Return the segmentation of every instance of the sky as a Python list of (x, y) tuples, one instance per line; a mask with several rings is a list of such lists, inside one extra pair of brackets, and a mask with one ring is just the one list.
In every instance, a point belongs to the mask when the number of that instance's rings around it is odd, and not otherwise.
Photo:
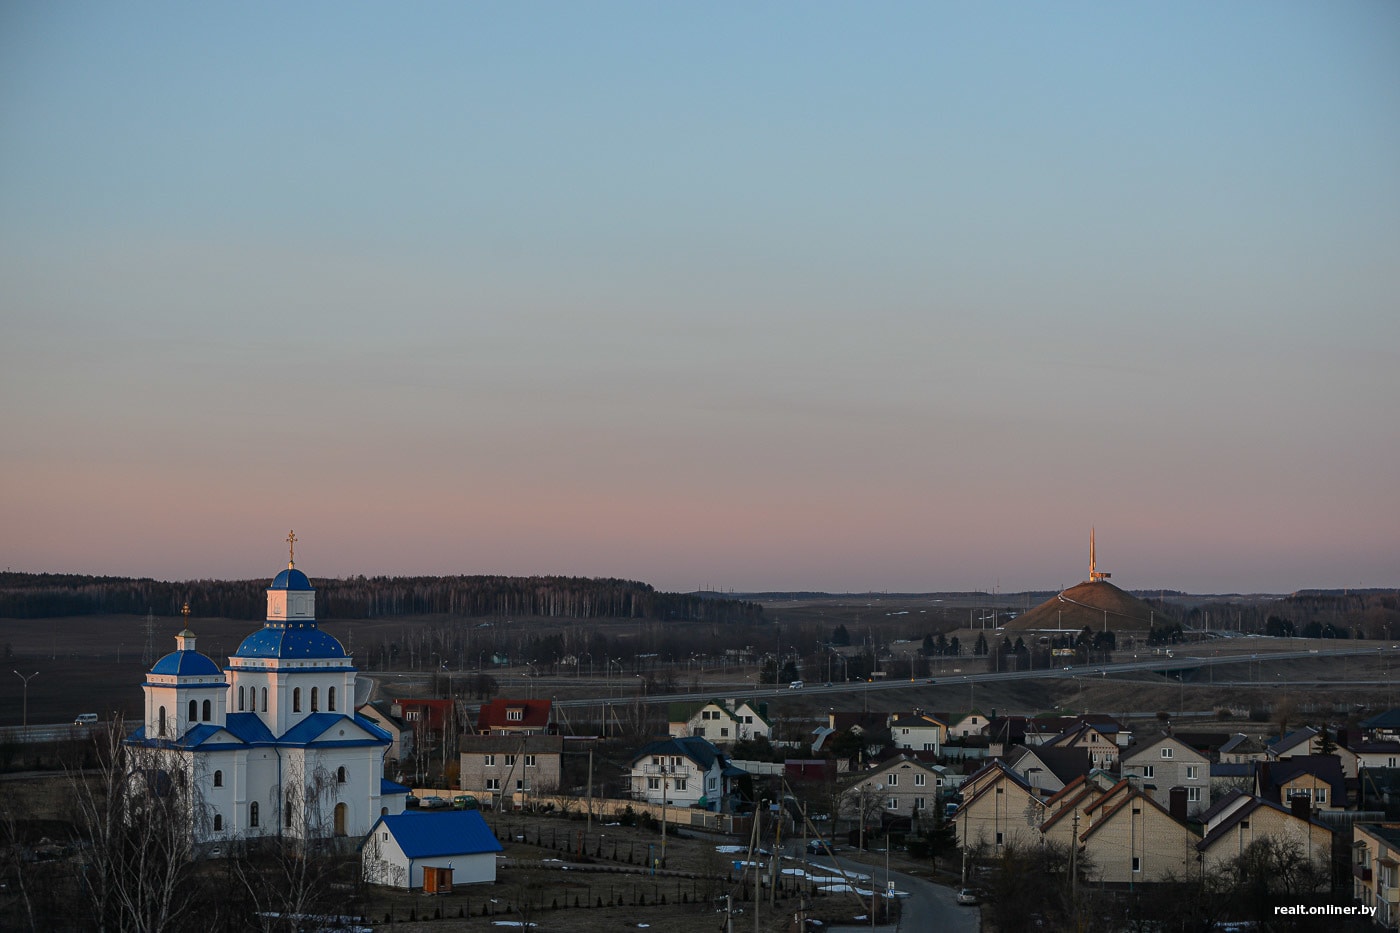
[(55, 3), (13, 0), (0, 7), (0, 568), (186, 579), (272, 577), (295, 528), (298, 565), (314, 578), (362, 574), (558, 574), (634, 578), (664, 589), (898, 591), (1051, 589), (1086, 579), (1090, 527), (1097, 528), (1099, 567), (1123, 587), (1233, 593), (1400, 584), (1400, 3), (1389, 2), (965, 3)]

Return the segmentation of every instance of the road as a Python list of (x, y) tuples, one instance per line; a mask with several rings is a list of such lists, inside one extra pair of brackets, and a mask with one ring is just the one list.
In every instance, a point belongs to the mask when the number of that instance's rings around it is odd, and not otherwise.
[[(976, 933), (980, 928), (980, 908), (956, 905), (955, 890), (933, 882), (892, 870), (889, 875), (897, 890), (906, 891), (910, 896), (903, 900), (901, 923), (895, 928), (902, 933), (919, 933), (926, 930), (948, 931), (952, 933)], [(864, 863), (844, 862), (844, 868), (870, 874), (877, 889), (884, 887), (885, 869)], [(834, 926), (830, 928), (831, 933), (858, 933), (870, 930), (869, 925), (855, 926)], [(828, 859), (812, 859), (812, 865), (835, 870)], [(891, 929), (887, 926), (876, 929)]]

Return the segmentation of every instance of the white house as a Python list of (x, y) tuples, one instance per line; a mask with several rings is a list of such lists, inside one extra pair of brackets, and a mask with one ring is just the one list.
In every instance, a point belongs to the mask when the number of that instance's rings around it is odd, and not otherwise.
[(630, 765), (630, 789), (633, 797), (653, 803), (664, 803), (679, 806), (701, 806), (717, 811), (729, 793), (732, 780), (746, 773), (731, 764), (716, 746), (704, 738), (691, 736), (658, 740), (643, 746), (633, 758)]
[(737, 741), (759, 738), (771, 738), (771, 724), (767, 717), (766, 704), (756, 704), (747, 700), (722, 701), (715, 698), (697, 708), (687, 704), (671, 704), (668, 733), (674, 737), (696, 736), (704, 738), (717, 745), (730, 745)]
[(901, 714), (892, 717), (888, 727), (894, 747), (916, 751), (926, 751), (938, 754), (944, 742), (947, 731), (947, 725), (932, 715), (917, 710), (910, 714)]
[(425, 868), (451, 869), (451, 884), (495, 883), (496, 877), (496, 856), (503, 848), (477, 810), (452, 810), (435, 813), (406, 813), (381, 817), (371, 829), (361, 848), (362, 875), (367, 883), (410, 889), (423, 888)]
[(314, 591), (306, 576), (290, 562), (268, 589), (265, 627), (245, 638), (224, 669), (196, 650), (196, 635), (186, 627), (177, 637), (177, 650), (159, 659), (146, 676), (144, 721), (124, 743), (132, 774), (155, 794), (180, 793), (188, 803), (192, 841), (208, 850), (239, 839), (266, 837), (302, 839), (363, 836), (381, 815), (401, 813), (409, 789), (382, 779), (383, 760), (393, 737), (353, 711), (355, 668), (339, 641), (317, 628)]

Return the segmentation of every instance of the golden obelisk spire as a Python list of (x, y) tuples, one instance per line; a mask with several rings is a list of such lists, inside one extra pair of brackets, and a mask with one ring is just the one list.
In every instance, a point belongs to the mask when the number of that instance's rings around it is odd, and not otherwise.
[(289, 558), (288, 569), (294, 569), (294, 547), (295, 543), (298, 539), (295, 535), (294, 531), (290, 531), (286, 539), (289, 545)]
[(1112, 574), (1105, 572), (1097, 572), (1096, 565), (1095, 530), (1091, 525), (1090, 573), (1089, 578), (1090, 582), (1098, 582), (1110, 578)]

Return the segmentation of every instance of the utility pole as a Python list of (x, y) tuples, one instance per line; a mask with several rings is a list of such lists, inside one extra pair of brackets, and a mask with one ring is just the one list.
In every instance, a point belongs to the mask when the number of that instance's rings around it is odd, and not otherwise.
[(591, 829), (593, 814), (592, 781), (593, 777), (593, 767), (594, 749), (590, 746), (589, 753), (589, 757), (587, 783), (587, 833), (591, 835)]
[(15, 675), (21, 679), (23, 683), (23, 702), (22, 725), (22, 733), (26, 742), (28, 741), (27, 718), (27, 690), (29, 681), (33, 678), (38, 676), (39, 672), (36, 671), (27, 676), (21, 674), (16, 670), (14, 670)]

